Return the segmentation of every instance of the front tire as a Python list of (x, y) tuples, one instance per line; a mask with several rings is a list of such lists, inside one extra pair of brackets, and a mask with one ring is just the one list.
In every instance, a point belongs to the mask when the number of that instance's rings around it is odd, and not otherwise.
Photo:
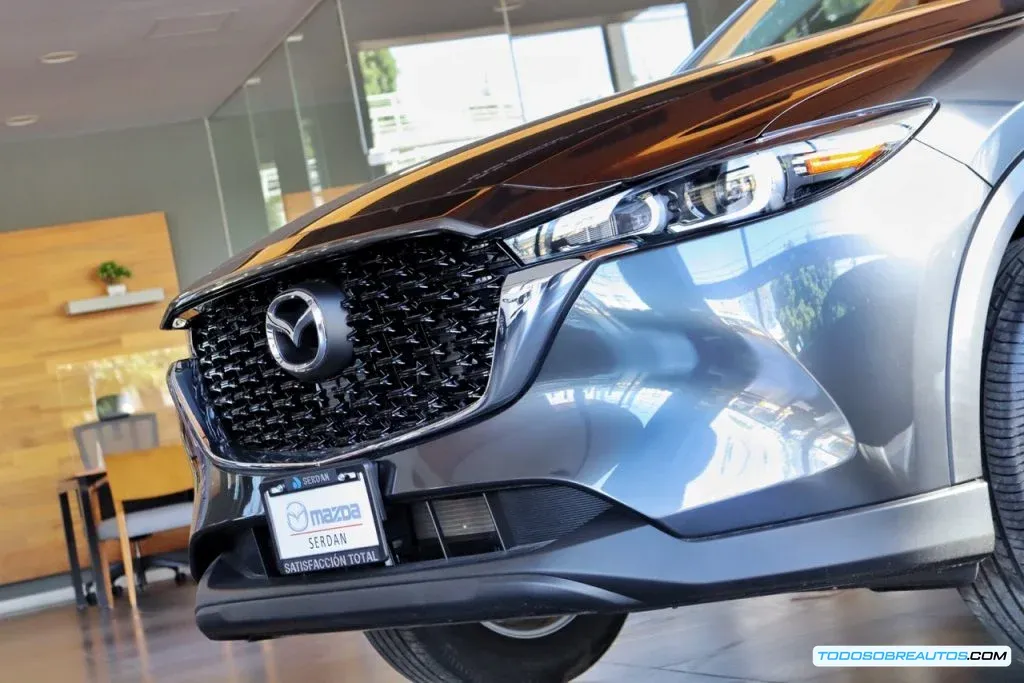
[(1014, 648), (1014, 660), (1020, 661), (1024, 653), (1024, 239), (1010, 244), (999, 269), (987, 318), (982, 390), (982, 442), (985, 464), (995, 515), (996, 543), (994, 555), (982, 562), (976, 581), (971, 586), (961, 589), (961, 594), (973, 612), (999, 642)]
[(414, 683), (560, 683), (574, 679), (593, 665), (613, 643), (625, 620), (625, 615), (580, 615), (562, 623), (557, 629), (547, 628), (538, 619), (537, 628), (521, 628), (515, 623), (496, 628), (481, 624), (464, 624), (406, 629), (385, 629), (365, 632), (373, 648), (395, 669)]

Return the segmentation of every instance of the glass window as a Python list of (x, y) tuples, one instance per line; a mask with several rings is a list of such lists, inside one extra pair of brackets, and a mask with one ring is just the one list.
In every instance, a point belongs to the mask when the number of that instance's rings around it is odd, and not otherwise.
[[(671, 76), (674, 67), (693, 50), (693, 34), (687, 4), (680, 2), (653, 5), (643, 1), (618, 0), (597, 6), (590, 5), (589, 13), (581, 13), (582, 6), (569, 2), (527, 3), (502, 2), (508, 21), (516, 67), (528, 120), (536, 117), (536, 112), (545, 115), (659, 79)], [(551, 104), (539, 107), (534, 96), (535, 91), (545, 94), (538, 98)], [(736, 6), (738, 0), (722, 0), (722, 5)]]
[(292, 215), (292, 204), (297, 201), (303, 206), (310, 190), (308, 170), (291, 77), (286, 44), (282, 44), (246, 83), (243, 88), (252, 123), (254, 144), (269, 228), (273, 231), (285, 224)]
[(216, 165), (232, 252), (236, 252), (266, 235), (269, 230), (265, 201), (269, 188), (264, 187), (270, 180), (265, 178), (257, 159), (254, 135), (244, 86), (236, 91), (208, 120), (213, 154)]
[(504, 33), (473, 37), (450, 39), (390, 46), (380, 45), (360, 49), (359, 60), (373, 141), (370, 156), (373, 163), (384, 165), (388, 172), (401, 169), (476, 140), (522, 123), (524, 119), (507, 37)]
[(577, 29), (547, 32), (515, 37), (511, 41), (525, 119), (533, 120), (613, 94), (615, 90), (608, 67), (604, 37), (600, 27), (594, 26)]
[(692, 52), (694, 48), (688, 10), (684, 3), (647, 9), (619, 25), (624, 42), (632, 86), (640, 85), (669, 76), (677, 65)]
[(285, 46), (297, 110), (297, 118), (309, 189), (291, 196), (286, 210), (288, 220), (341, 195), (373, 177), (367, 161), (364, 124), (357, 106), (336, 2), (324, 2), (317, 7), (286, 41)]

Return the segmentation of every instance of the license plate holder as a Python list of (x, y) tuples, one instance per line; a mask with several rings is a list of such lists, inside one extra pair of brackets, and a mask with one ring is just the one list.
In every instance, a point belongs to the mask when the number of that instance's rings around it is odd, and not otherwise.
[(260, 489), (269, 525), (278, 569), (283, 575), (341, 569), (367, 565), (392, 563), (382, 522), (384, 518), (376, 464), (371, 461), (318, 469), (261, 482)]

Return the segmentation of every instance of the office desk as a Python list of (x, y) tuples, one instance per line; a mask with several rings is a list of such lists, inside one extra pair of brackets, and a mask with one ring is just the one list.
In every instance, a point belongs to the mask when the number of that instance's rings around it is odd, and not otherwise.
[(70, 477), (60, 481), (58, 485), (58, 501), (60, 506), (65, 540), (77, 607), (82, 610), (87, 606), (87, 602), (82, 577), (68, 495), (74, 493), (78, 501), (80, 513), (84, 524), (90, 556), (91, 571), (98, 603), (102, 608), (110, 608), (106, 593), (101, 584), (100, 569), (101, 563), (99, 542), (95, 522), (92, 515), (90, 486), (105, 475), (105, 470), (101, 469), (81, 471)]

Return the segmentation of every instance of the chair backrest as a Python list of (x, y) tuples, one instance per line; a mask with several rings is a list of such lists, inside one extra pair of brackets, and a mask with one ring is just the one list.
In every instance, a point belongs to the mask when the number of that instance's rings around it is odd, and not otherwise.
[(103, 468), (105, 464), (105, 456), (116, 453), (156, 448), (159, 444), (157, 417), (152, 413), (140, 413), (79, 425), (73, 429), (83, 466), (87, 470)]
[(112, 498), (116, 502), (121, 502), (153, 498), (191, 490), (194, 486), (193, 474), (186, 455), (181, 446), (166, 446), (156, 448), (111, 454), (106, 459), (106, 474)]

